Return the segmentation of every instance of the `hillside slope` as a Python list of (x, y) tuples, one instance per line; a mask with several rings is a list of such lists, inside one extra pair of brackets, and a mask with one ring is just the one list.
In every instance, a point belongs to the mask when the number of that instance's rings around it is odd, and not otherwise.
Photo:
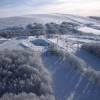
[[(95, 42), (95, 38), (97, 37), (92, 37), (92, 35), (89, 39), (88, 37), (84, 35), (84, 37), (82, 36), (79, 37), (70, 35), (68, 36), (62, 35), (61, 37), (59, 34), (59, 39), (57, 43), (57, 37), (48, 39), (44, 37), (41, 37), (38, 39), (34, 37), (20, 38), (14, 38), (6, 41), (0, 44), (0, 50), (8, 49), (11, 50), (18, 50), (27, 49), (35, 51), (38, 55), (39, 54), (42, 59), (42, 64), (48, 69), (53, 80), (53, 85), (54, 95), (56, 96), (56, 100), (78, 100), (95, 100), (95, 96), (96, 98), (96, 100), (99, 100), (100, 98), (99, 94), (100, 90), (100, 84), (99, 86), (97, 82), (100, 82), (98, 77), (93, 73), (91, 73), (91, 71), (95, 71), (99, 73), (99, 68), (94, 68), (98, 65), (98, 67), (100, 66), (99, 59), (100, 58), (94, 59), (97, 57), (91, 58), (92, 55), (88, 53), (83, 53), (82, 51), (78, 51), (80, 50), (80, 46), (84, 43), (89, 43), (90, 41)], [(71, 56), (66, 55), (68, 56), (67, 59), (61, 54), (54, 52), (54, 53), (49, 51), (49, 47), (50, 49), (54, 44), (54, 47), (59, 47), (70, 55)], [(95, 62), (92, 67), (92, 65), (90, 62), (90, 61), (94, 61)], [(86, 76), (84, 76), (83, 72), (85, 72), (86, 70)], [(98, 42), (100, 42), (99, 38), (97, 36)], [(89, 69), (87, 67), (88, 65), (90, 66)], [(86, 57), (89, 57), (87, 60)], [(74, 39), (77, 38), (76, 40)], [(99, 76), (98, 73), (97, 75)], [(87, 40), (88, 38), (88, 42)], [(84, 57), (85, 55), (85, 59)], [(98, 59), (98, 61), (96, 60)], [(88, 63), (89, 60), (89, 64)], [(98, 64), (96, 63), (98, 62)]]

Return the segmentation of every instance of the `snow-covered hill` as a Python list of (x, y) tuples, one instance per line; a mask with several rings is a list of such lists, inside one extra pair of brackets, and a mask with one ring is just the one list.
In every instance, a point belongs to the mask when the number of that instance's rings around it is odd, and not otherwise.
[[(92, 43), (90, 42), (96, 43), (94, 42), (100, 43), (100, 38), (97, 36), (89, 36), (89, 37), (85, 35), (84, 36), (66, 35), (58, 35), (48, 39), (43, 36), (42, 36), (38, 38), (30, 36), (31, 37), (20, 37), (7, 40), (0, 44), (0, 50), (8, 49), (10, 50), (14, 50), (18, 49), (19, 50), (23, 49), (32, 50), (36, 52), (41, 55), (43, 65), (48, 69), (51, 75), (53, 80), (54, 91), (55, 97), (56, 95), (56, 100), (87, 100), (92, 99), (90, 100), (95, 100), (95, 97), (97, 98), (96, 100), (99, 100), (100, 98), (99, 94), (100, 90), (100, 79), (99, 75), (100, 75), (99, 69), (100, 63), (99, 64), (100, 58), (97, 57), (93, 55), (86, 51), (80, 49), (82, 44), (87, 43)], [(58, 49), (58, 51), (53, 51), (52, 52), (53, 47), (57, 49)], [(59, 52), (59, 50), (64, 51), (63, 52), (63, 54)], [(3, 39), (0, 40), (1, 42)], [(67, 56), (66, 54), (67, 52)]]
[[(100, 44), (100, 32), (99, 27), (100, 29), (100, 23), (96, 20), (86, 17), (64, 14), (38, 14), (34, 15), (28, 15), (19, 17), (5, 18), (0, 19), (0, 29), (6, 28), (7, 27), (20, 26), (24, 26), (31, 23), (36, 22), (44, 24), (50, 22), (60, 23), (64, 21), (73, 23), (78, 24), (77, 30), (79, 30), (83, 32), (83, 34), (63, 34), (65, 35), (59, 34), (54, 34), (50, 37), (48, 39), (45, 35), (37, 36), (39, 37), (33, 36), (25, 36), (10, 38), (8, 39), (4, 38), (0, 38), (0, 51), (4, 51), (5, 49), (12, 50), (30, 50), (36, 54), (38, 54), (44, 67), (48, 69), (50, 76), (52, 77), (53, 83), (54, 97), (55, 95), (56, 100), (100, 100), (100, 94), (99, 96), (100, 90), (100, 57), (97, 56), (82, 47), (85, 44)], [(95, 51), (99, 48), (95, 46), (94, 51), (96, 54), (100, 53)], [(4, 98), (7, 97), (5, 93)], [(23, 95), (26, 96), (26, 94)], [(2, 100), (1, 97), (0, 100)], [(32, 95), (31, 98), (33, 97)]]
[(22, 16), (12, 17), (4, 18), (0, 18), (0, 29), (13, 26), (24, 26), (28, 24), (35, 23), (33, 22), (44, 23), (50, 22), (61, 23), (63, 21), (75, 23), (82, 24), (97, 24), (98, 22), (93, 20), (93, 19), (86, 17), (72, 15), (66, 14), (34, 14), (32, 15), (28, 15), (24, 16), (26, 15)]
[(24, 27), (28, 25), (29, 24), (36, 23), (40, 23), (44, 24), (52, 22), (54, 23), (61, 24), (59, 23), (66, 21), (64, 22), (69, 22), (75, 24), (79, 25), (78, 26), (78, 29), (76, 29), (85, 33), (100, 35), (100, 22), (91, 18), (87, 17), (78, 16), (74, 15), (66, 14), (34, 14), (32, 15), (28, 15), (13, 17), (4, 18), (0, 18), (0, 30), (3, 29), (10, 27), (14, 27), (15, 26), (20, 27)]

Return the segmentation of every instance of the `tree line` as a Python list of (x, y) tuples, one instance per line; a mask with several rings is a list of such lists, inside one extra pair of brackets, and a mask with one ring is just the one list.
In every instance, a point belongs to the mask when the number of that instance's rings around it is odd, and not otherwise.
[(81, 32), (77, 30), (78, 24), (73, 23), (69, 22), (63, 22), (59, 24), (54, 23), (50, 23), (42, 24), (38, 23), (28, 24), (27, 26), (23, 27), (17, 27), (17, 26), (4, 29), (0, 30), (0, 36), (2, 37), (9, 38), (21, 36), (34, 36), (45, 35), (60, 34), (74, 34), (72, 33), (77, 34), (81, 34)]

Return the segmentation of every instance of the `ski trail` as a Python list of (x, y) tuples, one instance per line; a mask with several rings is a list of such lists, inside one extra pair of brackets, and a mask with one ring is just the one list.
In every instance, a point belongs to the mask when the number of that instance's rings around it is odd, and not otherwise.
[[(59, 70), (61, 66), (56, 67), (58, 68), (55, 67), (53, 71), (52, 70), (52, 75), (53, 75)], [(58, 62), (59, 64), (59, 65), (63, 62), (60, 57), (59, 59), (55, 64), (55, 66)]]
[(87, 93), (87, 92), (89, 88), (90, 82), (88, 82), (82, 92), (81, 95), (79, 95), (76, 99), (76, 100), (80, 100), (81, 97), (86, 93)]
[(81, 74), (79, 80), (74, 89), (76, 90), (80, 84), (83, 78), (83, 74), (82, 76)]
[[(70, 82), (71, 84), (78, 75), (76, 72), (75, 75), (69, 80), (69, 84)], [(69, 78), (71, 74), (71, 73), (66, 77)], [(67, 89), (67, 86), (64, 90), (65, 93)], [(73, 72), (73, 71), (74, 70), (70, 71)]]
[(74, 100), (75, 95), (75, 91), (74, 90), (66, 100)]
[(89, 87), (90, 83), (89, 81), (86, 86), (82, 92), (82, 94), (85, 94)]
[(75, 86), (73, 90), (70, 94), (66, 99), (67, 100), (74, 100), (76, 93), (77, 90), (83, 78), (82, 75), (80, 75), (79, 80)]
[(53, 64), (57, 65), (56, 64), (61, 61), (62, 58), (61, 57)]

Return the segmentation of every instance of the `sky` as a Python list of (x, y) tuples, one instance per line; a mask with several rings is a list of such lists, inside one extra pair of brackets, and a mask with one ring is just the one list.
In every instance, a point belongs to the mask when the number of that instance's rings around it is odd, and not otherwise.
[(100, 0), (0, 0), (0, 17), (18, 16), (22, 15), (33, 14), (41, 14), (56, 13), (71, 14), (79, 15), (84, 16), (100, 16)]

